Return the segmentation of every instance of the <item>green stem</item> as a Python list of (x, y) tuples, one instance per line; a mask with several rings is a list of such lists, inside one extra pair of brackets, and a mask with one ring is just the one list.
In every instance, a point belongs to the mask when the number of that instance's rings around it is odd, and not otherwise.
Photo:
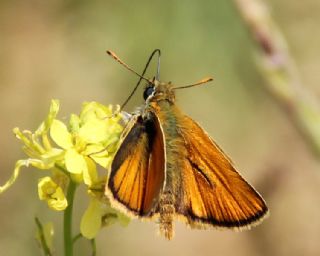
[(77, 187), (76, 183), (74, 183), (71, 179), (68, 187), (67, 196), (68, 206), (64, 212), (64, 226), (63, 230), (64, 234), (64, 248), (65, 256), (73, 256), (73, 245), (72, 226), (72, 220), (73, 204), (75, 191)]
[(92, 248), (92, 254), (90, 255), (95, 256), (96, 256), (96, 243), (95, 239), (91, 239), (90, 241)]
[[(92, 250), (92, 252), (91, 256), (96, 256), (96, 243), (95, 239), (91, 239), (90, 242)], [(83, 238), (82, 234), (80, 233), (73, 238), (73, 243), (77, 242), (80, 238)]]
[(82, 234), (80, 233), (76, 235), (73, 239), (73, 243), (77, 242), (81, 237), (82, 239)]

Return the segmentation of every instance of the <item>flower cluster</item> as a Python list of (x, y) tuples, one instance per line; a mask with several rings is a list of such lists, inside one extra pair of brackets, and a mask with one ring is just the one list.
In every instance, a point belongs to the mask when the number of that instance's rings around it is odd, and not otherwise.
[(122, 119), (119, 109), (113, 111), (112, 106), (105, 106), (95, 102), (84, 103), (80, 115), (71, 114), (68, 125), (57, 119), (57, 115), (59, 110), (59, 102), (56, 100), (52, 100), (49, 113), (46, 119), (34, 133), (27, 131), (21, 131), (17, 128), (14, 129), (14, 133), (18, 139), (22, 141), (23, 145), (23, 149), (29, 158), (17, 161), (12, 177), (7, 182), (4, 186), (0, 187), (0, 194), (8, 188), (14, 183), (17, 178), (22, 167), (32, 166), (42, 170), (50, 170), (49, 175), (42, 177), (38, 183), (38, 191), (39, 199), (45, 201), (51, 209), (58, 211), (62, 211), (66, 209), (69, 203), (66, 196), (66, 191), (70, 183), (77, 184), (83, 183), (87, 188), (90, 203), (81, 220), (80, 228), (81, 234), (85, 237), (90, 239), (94, 238), (103, 224), (109, 224), (115, 220), (120, 220), (120, 223), (127, 224), (128, 218), (110, 207), (110, 203), (104, 195), (104, 188), (107, 176), (106, 170), (103, 175), (99, 175), (97, 165), (101, 166), (105, 169), (108, 169), (117, 146), (123, 128), (120, 122)]

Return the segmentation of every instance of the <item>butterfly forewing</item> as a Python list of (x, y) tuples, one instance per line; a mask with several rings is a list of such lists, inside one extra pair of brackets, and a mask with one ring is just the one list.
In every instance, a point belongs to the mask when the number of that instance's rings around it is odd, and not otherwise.
[(236, 227), (249, 226), (263, 217), (268, 212), (265, 202), (255, 190), (241, 177), (225, 154), (222, 151), (209, 137), (200, 126), (187, 116), (184, 116), (180, 123), (184, 125), (178, 127), (178, 130), (184, 141), (185, 147), (187, 151), (187, 155), (183, 161), (182, 176), (182, 183), (184, 194), (183, 199), (176, 208), (178, 212), (187, 218), (190, 224), (197, 223), (205, 223), (223, 227)]
[(108, 185), (108, 189), (113, 197), (122, 204), (130, 211), (135, 214), (141, 216), (150, 216), (154, 213), (151, 210), (158, 198), (161, 190), (164, 184), (165, 176), (165, 163), (164, 140), (160, 124), (156, 116), (151, 113), (146, 120), (141, 116), (137, 116), (131, 120), (128, 126), (129, 131), (124, 131), (125, 136), (116, 154), (112, 163)]

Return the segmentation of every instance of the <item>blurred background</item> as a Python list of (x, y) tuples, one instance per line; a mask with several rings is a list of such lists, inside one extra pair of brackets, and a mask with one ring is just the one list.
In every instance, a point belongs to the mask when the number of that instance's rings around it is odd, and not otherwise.
[[(312, 152), (307, 143), (292, 123), (287, 113), (265, 88), (265, 79), (257, 69), (253, 56), (254, 42), (233, 1), (218, 0), (188, 1), (89, 1), (36, 0), (22, 1), (0, 1), (0, 178), (1, 185), (10, 177), (16, 160), (24, 157), (19, 143), (13, 135), (12, 128), (17, 127), (34, 131), (47, 114), (51, 98), (59, 99), (61, 104), (60, 119), (67, 118), (70, 113), (79, 113), (82, 102), (94, 100), (105, 104), (122, 104), (138, 79), (105, 54), (106, 49), (111, 49), (129, 65), (140, 73), (153, 48), (162, 49), (161, 68), (161, 81), (171, 81), (178, 85), (190, 84), (208, 76), (214, 76), (215, 82), (206, 85), (179, 91), (177, 95), (177, 103), (185, 113), (197, 120), (230, 156), (243, 175), (265, 198), (271, 211), (271, 216), (259, 226), (250, 231), (235, 233), (231, 231), (203, 230), (192, 230), (178, 222), (176, 226), (176, 235), (173, 241), (168, 242), (158, 236), (156, 224), (133, 221), (126, 229), (116, 224), (100, 232), (97, 238), (98, 255), (238, 255), (320, 255), (319, 239), (320, 235), (320, 176), (319, 161)], [(38, 216), (43, 222), (54, 221), (56, 230), (55, 239), (56, 255), (62, 255), (62, 233), (61, 228), (62, 214), (49, 210), (46, 204), (37, 199), (37, 180), (46, 173), (24, 168), (16, 184), (0, 197), (0, 249), (7, 255), (41, 255), (35, 239), (36, 228), (33, 217)], [(275, 21), (282, 30), (300, 70), (303, 84), (319, 100), (320, 33), (316, 33), (320, 20), (320, 0), (291, 1), (287, 0), (267, 0)], [(85, 192), (82, 188), (76, 199), (75, 232), (79, 227), (79, 219), (87, 205)], [(143, 103), (141, 87), (125, 109), (130, 112)], [(83, 240), (77, 247), (75, 255), (90, 255), (90, 244)], [(155, 74), (154, 64), (149, 71), (149, 77)]]

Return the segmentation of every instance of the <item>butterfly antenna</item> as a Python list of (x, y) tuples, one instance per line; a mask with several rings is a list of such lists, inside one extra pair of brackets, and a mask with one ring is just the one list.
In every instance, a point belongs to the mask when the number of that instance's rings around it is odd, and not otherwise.
[(119, 58), (116, 54), (111, 51), (107, 50), (107, 54), (109, 55), (118, 62), (122, 65), (127, 69), (138, 76), (139, 77), (144, 80), (148, 82), (149, 82), (151, 81), (139, 74), (131, 68)]
[(135, 92), (138, 88), (142, 80), (144, 80), (152, 84), (155, 82), (150, 80), (149, 80), (146, 78), (144, 76), (154, 55), (157, 53), (158, 53), (158, 64), (156, 77), (158, 81), (158, 79), (160, 70), (160, 58), (161, 52), (159, 49), (155, 49), (150, 56), (143, 71), (141, 75), (136, 72), (132, 69), (119, 58), (116, 54), (111, 51), (108, 50), (107, 53), (109, 55), (113, 58), (130, 71), (139, 76), (139, 79), (136, 85), (128, 97), (121, 106), (120, 108), (120, 112), (122, 110), (134, 94)]
[(192, 87), (207, 83), (213, 81), (213, 78), (209, 77), (210, 78), (205, 78), (196, 83), (189, 85), (182, 86), (171, 88), (174, 90), (179, 89), (183, 89)]
[(158, 59), (157, 68), (157, 72), (155, 78), (158, 82), (160, 79), (160, 63), (161, 51), (159, 49), (155, 49), (157, 50), (154, 50), (149, 59), (149, 63), (150, 62), (153, 56), (157, 51), (158, 53)]

